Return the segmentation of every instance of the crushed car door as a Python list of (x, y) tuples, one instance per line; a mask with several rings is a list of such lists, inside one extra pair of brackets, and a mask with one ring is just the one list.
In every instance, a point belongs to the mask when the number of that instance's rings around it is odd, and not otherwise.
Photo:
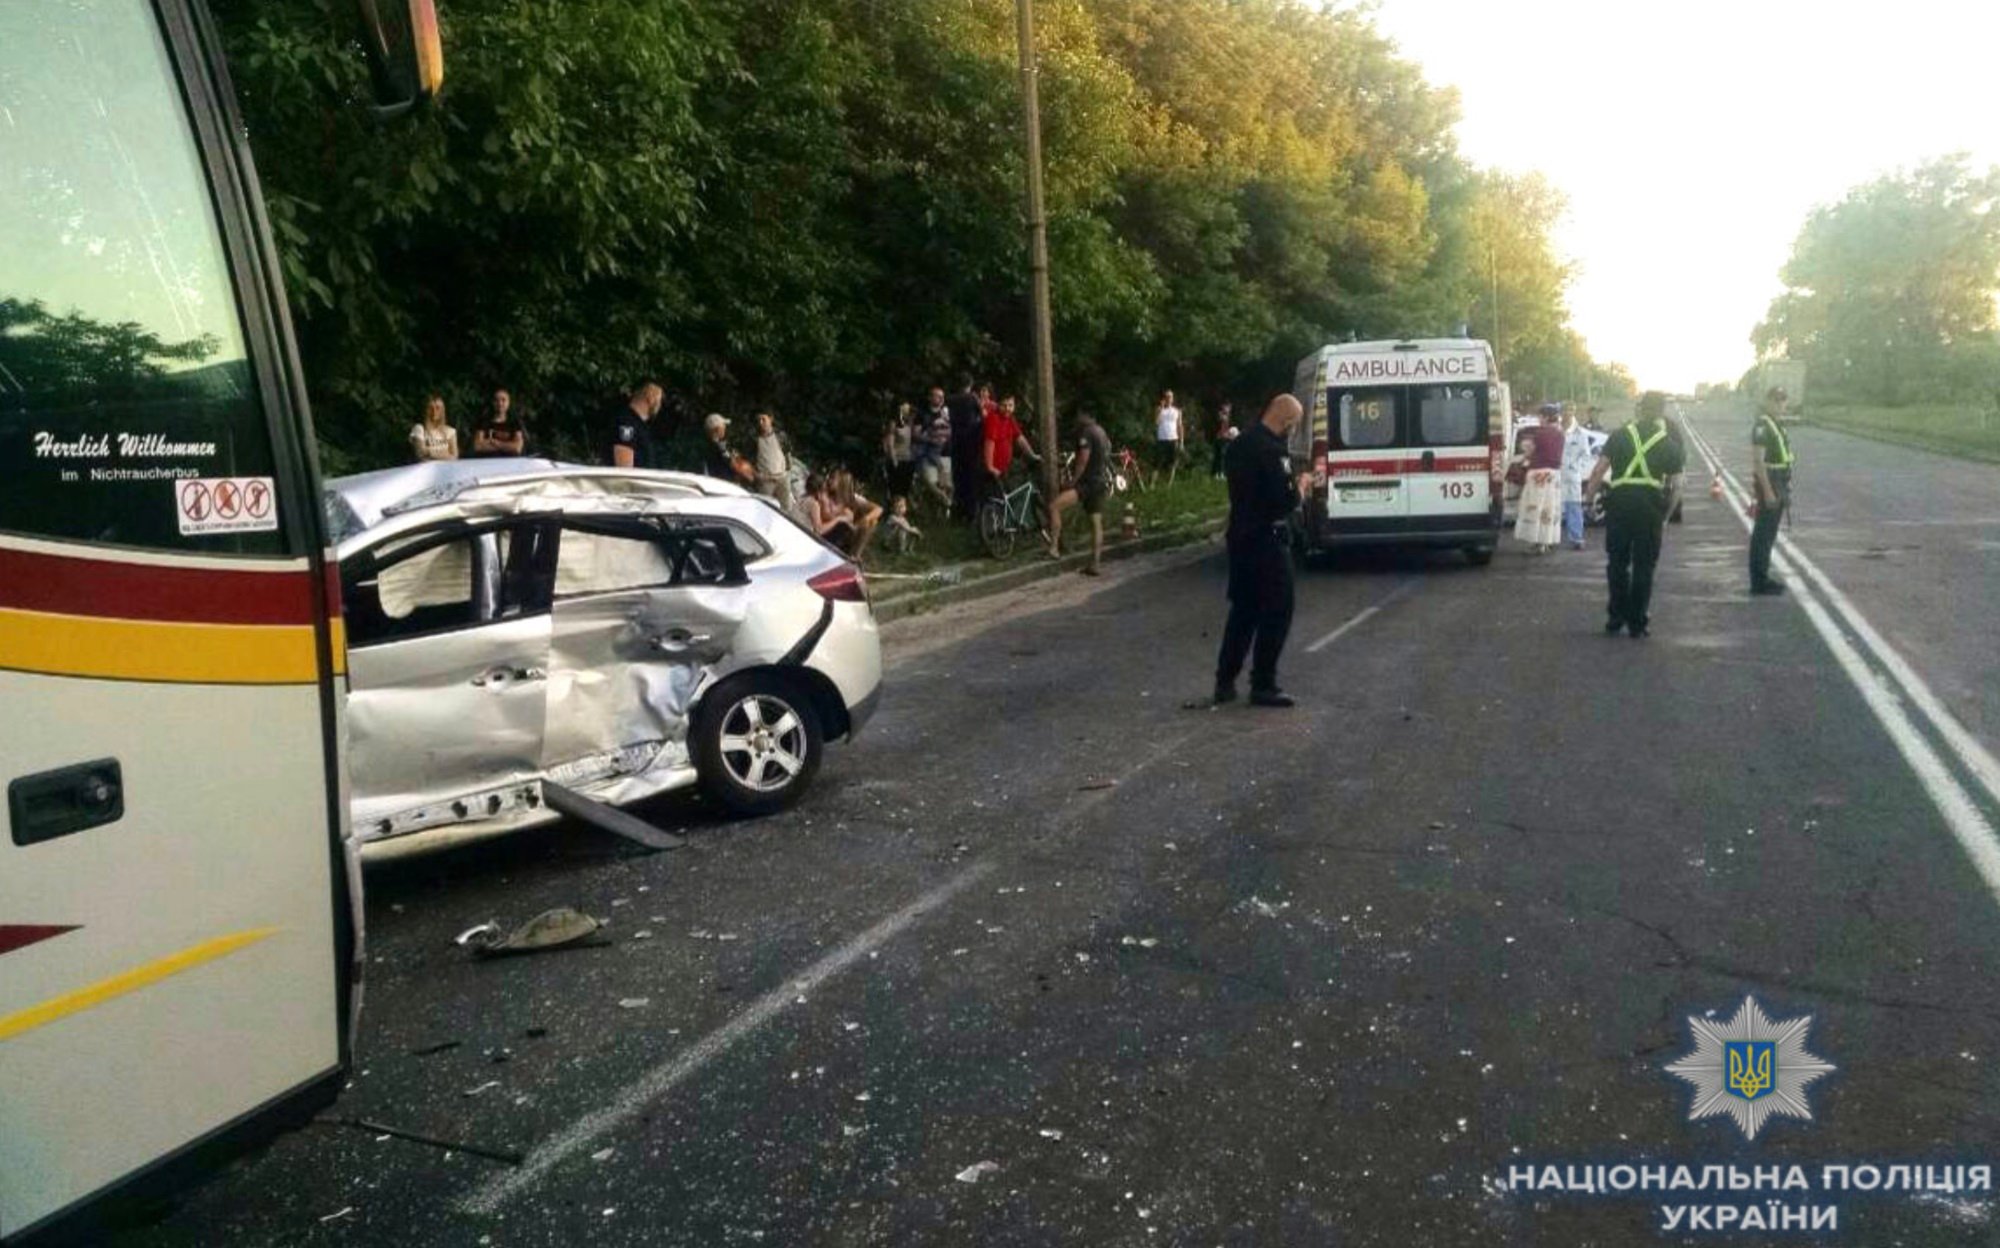
[(462, 525), (397, 539), (343, 562), (343, 596), (348, 609), (350, 687), (348, 720), (355, 834), (367, 840), (494, 813), (512, 802), (497, 791), (539, 776), (549, 660), (553, 536), (551, 525), (524, 521), (480, 529)]
[(729, 654), (746, 609), (749, 584), (739, 547), (724, 527), (676, 527), (658, 517), (565, 516), (557, 550), (544, 758), (550, 776), (571, 785), (647, 769), (660, 761), (661, 746), (684, 761), (687, 711), (706, 673)]

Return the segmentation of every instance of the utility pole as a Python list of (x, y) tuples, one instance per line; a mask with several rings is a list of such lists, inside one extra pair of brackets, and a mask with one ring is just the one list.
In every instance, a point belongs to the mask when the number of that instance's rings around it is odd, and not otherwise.
[(1059, 490), (1057, 414), (1053, 366), (1049, 273), (1039, 117), (1038, 70), (1031, 0), (1017, 0), (1017, 19), (1026, 147), (1028, 222), (1032, 278), (1032, 319), (1036, 362), (1037, 404), (1040, 414), (1043, 489), (1046, 505), (1052, 504)]
[(1504, 348), (1497, 276), (1497, 261), (1493, 244), (1489, 239), (1488, 245), (1493, 313), (1493, 348), (1496, 364), (1504, 360)]

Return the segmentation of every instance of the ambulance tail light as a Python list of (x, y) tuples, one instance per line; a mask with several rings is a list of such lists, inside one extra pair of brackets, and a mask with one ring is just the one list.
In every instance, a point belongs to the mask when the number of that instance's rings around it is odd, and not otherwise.
[(1329, 447), (1326, 439), (1322, 438), (1313, 440), (1311, 451), (1312, 469), (1312, 483), (1315, 493), (1323, 495), (1327, 488), (1329, 479), (1328, 466)]

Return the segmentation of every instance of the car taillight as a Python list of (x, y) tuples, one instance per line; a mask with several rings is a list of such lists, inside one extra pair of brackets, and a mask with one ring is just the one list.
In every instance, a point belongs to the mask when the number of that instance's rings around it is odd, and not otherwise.
[(811, 578), (808, 582), (809, 587), (826, 599), (834, 601), (867, 602), (865, 582), (859, 568), (852, 563), (844, 563)]
[(1315, 439), (1312, 444), (1312, 467), (1314, 489), (1324, 491), (1328, 482), (1328, 442), (1324, 439)]

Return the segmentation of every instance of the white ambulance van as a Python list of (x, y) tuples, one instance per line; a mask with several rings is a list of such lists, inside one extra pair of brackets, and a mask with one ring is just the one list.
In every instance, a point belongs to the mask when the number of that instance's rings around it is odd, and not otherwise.
[(1490, 562), (1499, 539), (1509, 405), (1488, 343), (1460, 338), (1347, 343), (1327, 346), (1299, 362), (1294, 391), (1306, 414), (1293, 435), (1293, 453), (1311, 466), (1310, 486), (1295, 522), (1295, 538), (1303, 554), (1339, 548), (1398, 545), (1462, 549), (1475, 565)]

